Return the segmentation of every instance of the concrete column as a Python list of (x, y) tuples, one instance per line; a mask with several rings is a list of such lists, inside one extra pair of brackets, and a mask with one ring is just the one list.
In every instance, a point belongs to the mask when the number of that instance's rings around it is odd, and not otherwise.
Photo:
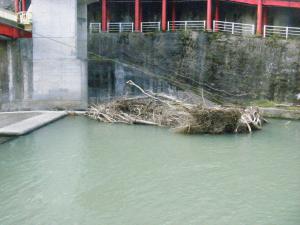
[(262, 19), (263, 15), (262, 0), (257, 0), (257, 27), (256, 34), (258, 35), (262, 35)]
[(9, 102), (12, 102), (15, 98), (15, 82), (14, 78), (15, 76), (13, 62), (13, 51), (11, 43), (8, 43), (7, 45), (7, 49), (8, 71), (8, 97)]
[(161, 21), (162, 31), (165, 32), (167, 27), (167, 0), (162, 0), (162, 13), (161, 17), (162, 15)]
[(102, 27), (102, 31), (105, 32), (107, 31), (107, 0), (102, 0), (102, 22), (101, 20)]
[(212, 29), (212, 0), (207, 0), (207, 18), (206, 20), (207, 26), (206, 30), (209, 31), (213, 30)]
[(175, 27), (176, 15), (176, 9), (175, 0), (173, 0), (172, 3), (172, 31), (175, 31)]
[[(31, 4), (33, 14), (32, 17), (34, 28), (32, 33), (33, 49), (33, 85), (32, 100), (31, 104), (37, 109), (65, 108), (66, 109), (85, 109), (87, 105), (87, 54), (86, 50), (87, 42), (87, 9), (85, 1), (69, 0), (34, 0)], [(60, 9), (57, 11), (58, 1)], [(54, 13), (45, 13), (45, 9), (49, 12)]]
[[(220, 4), (219, 0), (216, 0), (215, 13), (215, 21), (219, 21), (220, 19), (219, 8)], [(216, 24), (215, 27), (215, 31), (218, 31), (218, 24)]]
[(26, 9), (26, 0), (22, 0), (22, 11), (24, 11), (25, 13)]
[(138, 32), (140, 31), (140, 24), (139, 26), (140, 18), (140, 0), (135, 0), (135, 19), (134, 23), (135, 31)]
[(20, 11), (19, 6), (19, 0), (15, 0), (15, 12), (18, 13)]

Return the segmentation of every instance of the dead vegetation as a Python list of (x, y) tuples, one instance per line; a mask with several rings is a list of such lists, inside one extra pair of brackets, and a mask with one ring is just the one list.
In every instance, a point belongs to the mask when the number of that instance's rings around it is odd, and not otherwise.
[(245, 109), (234, 107), (207, 106), (202, 95), (203, 101), (199, 104), (191, 104), (174, 97), (163, 94), (155, 94), (147, 92), (133, 82), (128, 80), (127, 84), (138, 88), (143, 94), (143, 96), (139, 97), (121, 99), (106, 103), (91, 106), (86, 114), (91, 118), (102, 122), (115, 123), (136, 124), (153, 125), (170, 128), (176, 132), (188, 134), (208, 133), (211, 134), (253, 132), (251, 131), (261, 129), (264, 121), (265, 121), (261, 116), (258, 108), (250, 107)]

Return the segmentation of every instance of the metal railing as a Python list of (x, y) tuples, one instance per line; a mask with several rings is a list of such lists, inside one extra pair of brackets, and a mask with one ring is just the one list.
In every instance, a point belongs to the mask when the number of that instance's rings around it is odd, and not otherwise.
[(100, 33), (101, 31), (101, 23), (90, 23), (89, 28), (89, 32), (92, 33)]
[(18, 22), (22, 24), (32, 24), (32, 13), (27, 11), (22, 11), (24, 12), (20, 12), (17, 14), (18, 18)]
[(282, 37), (283, 37), (286, 39), (287, 39), (292, 36), (300, 36), (300, 27), (291, 27), (277, 26), (265, 25), (263, 31), (263, 36), (266, 37), (272, 36), (275, 35)]
[(121, 22), (117, 23), (113, 22), (114, 23), (109, 22), (108, 25), (108, 32), (133, 32), (134, 30), (134, 24), (130, 22)]
[(206, 21), (204, 20), (200, 20), (202, 21), (168, 21), (168, 31), (169, 31), (190, 30), (198, 31), (205, 30), (206, 26)]
[(157, 32), (161, 30), (161, 23), (159, 22), (141, 22), (141, 32)]
[(221, 21), (215, 21), (214, 19), (213, 24), (213, 31), (216, 32), (228, 32), (232, 34), (241, 35), (255, 35), (255, 25), (253, 24), (248, 24), (231, 22)]
[[(255, 24), (248, 24), (231, 22), (221, 21), (217, 21), (213, 20), (213, 32), (227, 32), (232, 34), (241, 35), (255, 35)], [(287, 39), (292, 36), (300, 36), (300, 27), (291, 27), (279, 26), (265, 25), (263, 29), (263, 37), (268, 37), (274, 35), (276, 35)], [(206, 29), (206, 20), (200, 21), (168, 21), (168, 31), (191, 30), (201, 31)], [(134, 23), (130, 22), (115, 22), (111, 23), (107, 23), (108, 27), (108, 32), (117, 32), (115, 33), (124, 32), (134, 32)], [(141, 32), (157, 32), (161, 31), (161, 22), (141, 22)], [(31, 13), (21, 12), (18, 15), (18, 19), (20, 23), (27, 24), (31, 23)], [(101, 23), (89, 23), (89, 33), (101, 33)]]

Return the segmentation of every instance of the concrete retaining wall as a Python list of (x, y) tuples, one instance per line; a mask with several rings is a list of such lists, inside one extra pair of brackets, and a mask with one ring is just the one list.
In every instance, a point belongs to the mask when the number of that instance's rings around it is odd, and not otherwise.
[[(100, 34), (91, 34), (89, 40), (89, 50), (99, 56), (91, 58), (89, 62), (89, 74), (98, 74), (102, 78), (109, 75), (113, 78), (111, 82), (122, 74), (127, 79), (135, 79), (133, 75), (144, 78), (135, 80), (148, 89), (149, 81), (153, 76), (162, 80), (166, 80), (170, 83), (179, 86), (188, 82), (192, 87), (202, 87), (198, 83), (204, 85), (205, 89), (217, 95), (232, 101), (243, 101), (257, 99), (267, 99), (282, 102), (291, 102), (295, 100), (295, 95), (300, 92), (300, 42), (275, 39), (266, 39), (251, 37), (241, 37), (212, 33), (187, 33), (117, 34), (104, 33)], [(90, 77), (90, 85), (94, 79)], [(103, 98), (100, 94), (99, 99)]]

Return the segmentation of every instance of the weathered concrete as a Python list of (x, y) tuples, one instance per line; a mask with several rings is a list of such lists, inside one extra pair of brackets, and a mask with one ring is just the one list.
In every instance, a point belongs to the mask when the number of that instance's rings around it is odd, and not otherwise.
[[(38, 112), (28, 112), (4, 113), (0, 113), (0, 135), (7, 136), (18, 136), (26, 134), (32, 131), (50, 123), (63, 117), (67, 115), (67, 112), (40, 111)], [(1, 122), (1, 118), (7, 120), (3, 122)], [(8, 119), (10, 122), (10, 124), (6, 124)], [(3, 126), (1, 126), (1, 123), (2, 123)]]
[(87, 10), (85, 0), (68, 0), (64, 1), (58, 0), (39, 0), (37, 1), (32, 1), (33, 23), (33, 38), (29, 39), (15, 40), (0, 42), (0, 111), (26, 110), (33, 109), (85, 109), (87, 106), (87, 62)]
[(19, 39), (21, 40), (10, 41), (6, 41), (0, 42), (0, 110), (4, 111), (26, 109), (31, 101), (32, 99), (33, 86), (32, 83), (32, 39)]
[(86, 6), (82, 0), (67, 0), (63, 1), (59, 0), (41, 0), (32, 2), (33, 20), (33, 93), (32, 99), (39, 102), (42, 107), (48, 107), (70, 108), (77, 109), (86, 108), (87, 102), (87, 83), (86, 46), (87, 25), (86, 24)]
[(300, 120), (300, 110), (291, 110), (275, 108), (260, 108), (263, 114), (263, 116), (273, 118), (289, 119), (296, 120)]
[(0, 0), (0, 8), (2, 8), (7, 9), (14, 10), (14, 0)]
[(0, 128), (2, 128), (10, 125), (24, 120), (38, 115), (41, 115), (41, 112), (7, 112), (4, 112), (0, 113)]
[[(195, 88), (203, 87), (214, 94), (214, 98), (234, 101), (238, 100), (243, 102), (255, 99), (267, 99), (279, 102), (294, 102), (296, 94), (300, 92), (300, 42), (295, 40), (286, 41), (281, 39), (271, 38), (265, 39), (253, 37), (240, 37), (218, 33), (192, 32), (179, 32), (177, 33), (156, 33), (144, 34), (140, 33), (126, 34), (114, 34), (110, 33), (94, 34), (89, 35), (89, 50), (100, 57), (92, 57), (89, 61), (89, 84), (90, 96), (96, 97), (100, 100), (105, 99), (107, 95), (114, 96), (118, 92), (124, 94), (131, 90), (124, 87), (124, 81), (130, 79), (147, 89), (154, 87), (153, 91), (160, 91), (162, 86), (164, 90), (169, 88), (162, 82), (167, 82), (179, 88)], [(94, 93), (96, 88), (104, 92)], [(118, 89), (114, 88), (116, 84)]]

